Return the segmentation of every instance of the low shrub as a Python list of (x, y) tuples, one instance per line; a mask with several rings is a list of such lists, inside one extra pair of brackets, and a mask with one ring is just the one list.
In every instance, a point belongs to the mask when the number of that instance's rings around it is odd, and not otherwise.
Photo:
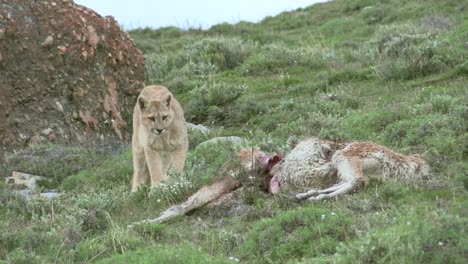
[(233, 114), (232, 122), (239, 124), (251, 123), (255, 119), (263, 119), (264, 115), (268, 110), (268, 106), (265, 104), (258, 101), (253, 98), (247, 98), (236, 104), (237, 110)]
[(351, 138), (355, 138), (363, 140), (368, 140), (372, 138), (378, 138), (378, 136), (386, 130), (388, 126), (400, 120), (408, 118), (410, 114), (408, 109), (404, 107), (388, 107), (383, 110), (377, 110), (370, 112), (363, 113), (360, 111), (353, 112), (348, 115), (342, 128), (350, 134)]
[(405, 80), (425, 76), (451, 68), (462, 63), (463, 58), (453, 46), (442, 34), (438, 29), (431, 28), (427, 29), (419, 25), (411, 24), (384, 26), (377, 32), (375, 41), (380, 57), (375, 68), (375, 73), (378, 78), (382, 80)]
[(314, 47), (300, 48), (290, 48), (284, 45), (278, 44), (268, 44), (261, 47), (260, 51), (247, 59), (241, 67), (242, 72), (247, 75), (269, 73), (267, 72), (282, 73), (284, 69), (293, 66), (301, 66), (308, 69), (322, 69), (327, 67), (333, 67), (333, 66), (341, 63), (342, 59), (339, 54), (335, 53), (332, 49)]
[(353, 235), (349, 228), (350, 224), (349, 219), (339, 213), (334, 213), (327, 209), (322, 209), (315, 207), (305, 207), (299, 209), (283, 212), (270, 219), (263, 219), (257, 223), (247, 235), (245, 241), (240, 247), (240, 254), (242, 254), (242, 259), (254, 263), (285, 263), (285, 261), (295, 259), (300, 259), (304, 257), (328, 255), (332, 255), (336, 252), (336, 248), (340, 242)]
[(373, 232), (368, 232), (365, 236), (360, 239), (355, 240), (351, 243), (341, 244), (338, 249), (338, 253), (335, 260), (339, 263), (447, 263), (465, 263), (466, 250), (464, 246), (467, 242), (464, 230), (468, 224), (467, 219), (455, 214), (439, 214), (434, 212), (429, 215), (419, 215), (415, 213), (410, 213), (400, 218), (397, 224), (386, 228), (379, 229)]
[(240, 97), (247, 87), (244, 85), (234, 85), (219, 82), (215, 83), (208, 83), (191, 91), (190, 93), (191, 99), (185, 107), (185, 114), (188, 121), (199, 123), (205, 121), (218, 122), (222, 121), (227, 117), (226, 111), (230, 105), (231, 105)]
[(125, 253), (121, 255), (116, 255), (98, 262), (96, 262), (101, 264), (136, 263), (147, 264), (154, 263), (159, 263), (176, 264), (180, 263), (189, 264), (208, 263), (206, 264), (217, 263), (221, 264), (226, 263), (232, 263), (233, 261), (227, 258), (213, 257), (206, 253), (187, 244), (182, 245), (173, 246), (165, 245), (159, 245)]
[(378, 4), (374, 6), (370, 6), (364, 9), (362, 14), (364, 19), (367, 24), (373, 24), (388, 23), (395, 19), (397, 15), (396, 12), (395, 8), (391, 5), (385, 4)]
[(244, 41), (238, 38), (231, 38), (217, 37), (215, 38), (207, 38), (200, 40), (196, 40), (186, 43), (182, 49), (174, 52), (170, 51), (162, 53), (150, 53), (145, 56), (149, 79), (151, 83), (167, 85), (170, 90), (176, 94), (184, 93), (201, 86), (203, 82), (209, 81), (216, 72), (233, 69), (242, 64), (257, 48), (257, 44), (252, 41)]
[(148, 74), (149, 79), (151, 83), (156, 84), (164, 83), (167, 79), (168, 75), (175, 69), (179, 69), (183, 67), (186, 63), (185, 59), (182, 53), (174, 53), (170, 52), (164, 53), (160, 53), (154, 52), (156, 53), (150, 53), (145, 56), (146, 66)]
[(224, 70), (232, 69), (243, 63), (255, 50), (257, 45), (251, 41), (245, 41), (235, 38), (228, 38), (219, 37), (215, 38), (208, 38), (190, 43), (185, 46), (185, 50), (188, 62), (191, 62), (195, 64), (210, 65), (216, 66), (217, 69)]
[(374, 5), (380, 1), (372, 0), (344, 0), (342, 6), (343, 12), (348, 13), (359, 11), (367, 7), (370, 7)]
[(83, 170), (72, 176), (66, 178), (60, 186), (62, 190), (69, 191), (83, 191), (83, 192), (95, 190), (103, 187), (108, 188), (119, 186), (123, 183), (128, 184), (132, 176), (133, 167), (131, 150), (129, 150), (119, 155), (100, 162), (99, 167), (97, 166), (93, 169), (89, 169)]
[(100, 236), (95, 237), (82, 240), (73, 251), (74, 255), (74, 262), (89, 262), (98, 260), (112, 255), (117, 256), (141, 247), (145, 244), (142, 239), (129, 231), (124, 227), (113, 227), (104, 234)]

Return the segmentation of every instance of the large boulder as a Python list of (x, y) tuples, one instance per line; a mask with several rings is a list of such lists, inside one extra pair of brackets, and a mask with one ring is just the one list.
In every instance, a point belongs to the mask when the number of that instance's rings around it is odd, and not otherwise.
[(0, 0), (0, 154), (32, 144), (41, 142), (74, 143), (100, 138), (124, 141), (128, 139), (134, 102), (146, 79), (145, 65), (143, 55), (113, 17), (102, 17), (93, 10), (77, 4), (70, 0), (42, 1), (18, 0)]

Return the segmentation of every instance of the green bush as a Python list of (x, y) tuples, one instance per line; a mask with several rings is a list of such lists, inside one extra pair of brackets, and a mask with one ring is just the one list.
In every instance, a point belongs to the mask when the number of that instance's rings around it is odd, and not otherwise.
[(246, 85), (233, 85), (217, 82), (219, 83), (209, 83), (190, 91), (191, 99), (185, 107), (185, 113), (187, 120), (194, 122), (200, 123), (204, 121), (219, 122), (224, 120), (227, 116), (226, 111), (242, 94), (246, 89)]
[(398, 224), (369, 233), (362, 238), (355, 240), (351, 243), (343, 244), (339, 247), (336, 259), (337, 263), (466, 263), (466, 247), (467, 240), (464, 232), (468, 223), (466, 218), (462, 218), (454, 214), (447, 214), (441, 215), (434, 213), (429, 217), (412, 213), (401, 218)]
[(207, 81), (217, 72), (226, 70), (233, 69), (240, 65), (256, 50), (257, 44), (251, 41), (246, 41), (236, 38), (228, 38), (218, 37), (216, 38), (206, 38), (201, 40), (191, 41), (184, 45), (182, 50), (174, 51), (170, 51), (163, 53), (156, 52), (145, 55), (148, 74), (151, 83), (159, 83), (167, 85), (170, 90), (176, 94), (189, 91), (201, 85), (200, 80)]
[(443, 32), (441, 31), (446, 31), (452, 28), (452, 24), (451, 20), (447, 17), (439, 14), (429, 14), (422, 17), (421, 22), (421, 26), (423, 30), (429, 31), (431, 32), (438, 31)]
[(380, 1), (372, 0), (344, 0), (342, 4), (343, 11), (346, 13), (349, 13), (359, 11), (366, 7), (370, 7), (375, 5), (375, 4), (379, 2)]
[(180, 38), (188, 34), (188, 32), (176, 27), (166, 27), (157, 29), (147, 28), (141, 28), (133, 29), (129, 31), (131, 38), (135, 40), (135, 45), (145, 54), (153, 52), (160, 52), (165, 46), (166, 42), (170, 42), (171, 39), (176, 38)]
[(456, 69), (459, 74), (461, 74), (468, 75), (468, 61), (467, 61), (463, 63), (459, 65), (458, 65)]
[(432, 92), (433, 90), (436, 91), (437, 88), (431, 89), (426, 87), (426, 91), (422, 91), (418, 99), (418, 103), (415, 107), (416, 113), (423, 115), (424, 114), (439, 114), (446, 115), (450, 113), (454, 113), (460, 105), (460, 101), (456, 98), (450, 95), (445, 94), (438, 92)]
[(371, 138), (377, 138), (382, 133), (386, 131), (388, 126), (400, 120), (409, 118), (410, 114), (409, 109), (407, 109), (403, 106), (397, 106), (393, 107), (388, 107), (384, 109), (372, 111), (373, 112), (365, 112), (357, 111), (349, 114), (346, 119), (343, 129), (349, 131), (351, 138), (358, 138), (364, 140), (368, 140)]
[(444, 38), (438, 30), (429, 31), (418, 25), (410, 24), (395, 26), (384, 26), (378, 32), (375, 41), (380, 57), (375, 68), (375, 73), (378, 78), (385, 81), (394, 79), (405, 80), (425, 76), (451, 68), (461, 63), (463, 58), (453, 47), (449, 41)]
[(187, 244), (174, 246), (164, 245), (159, 245), (125, 253), (121, 255), (116, 255), (110, 258), (104, 259), (96, 263), (105, 264), (136, 263), (147, 264), (154, 263), (177, 264), (182, 263), (186, 264), (213, 263), (217, 263), (221, 264), (226, 263), (233, 263), (227, 258), (213, 257), (206, 253)]
[(340, 57), (330, 49), (322, 48), (289, 48), (285, 45), (273, 44), (269, 44), (261, 47), (261, 51), (253, 55), (248, 60), (247, 59), (242, 67), (242, 72), (249, 75), (252, 74), (259, 74), (271, 72), (277, 73), (278, 72), (283, 72), (283, 69), (292, 66), (302, 66), (311, 69), (319, 69), (325, 66), (331, 66), (342, 61)]
[(382, 4), (377, 4), (377, 5), (369, 7), (363, 10), (363, 17), (366, 23), (369, 24), (375, 24), (386, 23), (390, 22), (397, 17), (397, 15), (395, 9), (392, 5)]
[(248, 233), (244, 242), (240, 247), (240, 252), (245, 260), (254, 263), (284, 263), (288, 260), (313, 256), (332, 255), (336, 252), (336, 248), (340, 242), (352, 235), (352, 231), (349, 229), (350, 219), (339, 213), (334, 213), (329, 210), (312, 207), (305, 207), (299, 209), (283, 212), (271, 219), (263, 219), (254, 226), (252, 230)]
[(65, 179), (60, 186), (62, 190), (69, 191), (92, 191), (104, 187), (109, 188), (129, 183), (132, 176), (133, 167), (132, 158), (132, 152), (129, 150), (117, 156), (113, 157), (101, 162), (95, 169), (89, 169), (83, 170), (72, 176)]
[(163, 83), (172, 72), (174, 69), (178, 69), (183, 67), (186, 63), (185, 59), (181, 53), (170, 53), (172, 52), (164, 53), (160, 53), (156, 52), (145, 55), (146, 66), (148, 74), (149, 79), (151, 83), (156, 84)]
[(256, 100), (253, 98), (247, 98), (236, 104), (237, 110), (233, 112), (233, 116), (231, 120), (235, 123), (239, 124), (248, 123), (246, 122), (253, 123), (254, 119), (262, 119), (262, 117), (268, 110), (268, 106), (260, 102), (260, 100)]
[[(212, 26), (207, 32), (211, 33), (215, 35), (232, 36), (246, 35), (250, 33), (254, 30), (258, 30), (255, 23), (244, 21), (240, 21), (239, 23), (233, 24), (226, 23), (226, 22)], [(251, 37), (247, 38), (252, 40), (255, 39)]]
[(370, 27), (360, 19), (356, 17), (340, 17), (338, 18), (333, 18), (328, 20), (324, 23), (320, 25), (319, 29), (321, 34), (328, 38), (334, 39), (335, 38), (338, 40), (343, 40), (343, 37), (349, 34), (349, 36), (344, 38), (346, 40), (350, 38), (358, 37), (361, 35), (365, 35), (365, 36), (369, 35), (368, 28)]
[(251, 41), (245, 41), (235, 38), (227, 38), (219, 37), (217, 38), (208, 38), (187, 44), (184, 49), (186, 52), (187, 60), (197, 65), (212, 65), (216, 67), (216, 69), (223, 70), (232, 69), (242, 64), (256, 49), (256, 44)]
[(74, 255), (74, 262), (85, 262), (98, 260), (111, 255), (115, 255), (117, 256), (126, 252), (132, 251), (142, 247), (144, 245), (144, 241), (124, 226), (119, 226), (109, 217), (110, 226), (105, 232), (98, 236), (81, 240), (80, 242), (73, 251)]

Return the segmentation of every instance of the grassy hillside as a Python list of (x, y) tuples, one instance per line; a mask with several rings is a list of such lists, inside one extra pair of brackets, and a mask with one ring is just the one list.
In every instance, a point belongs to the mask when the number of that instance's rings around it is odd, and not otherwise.
[[(207, 30), (169, 28), (132, 30), (128, 32), (145, 54), (151, 83), (160, 83), (168, 86), (182, 104), (188, 121), (207, 125), (214, 129), (208, 135), (190, 132), (190, 150), (184, 175), (176, 175), (167, 189), (143, 189), (133, 195), (129, 192), (132, 166), (130, 149), (93, 147), (40, 146), (12, 156), (2, 171), (20, 170), (55, 177), (58, 181), (48, 188), (58, 188), (63, 195), (55, 200), (25, 200), (0, 185), (0, 262), (11, 263), (228, 263), (239, 261), (245, 263), (466, 263), (468, 259), (468, 193), (468, 9), (468, 2), (461, 0), (440, 1), (406, 0), (335, 0), (267, 18), (258, 23), (219, 24)], [(165, 224), (147, 224), (128, 231), (128, 223), (155, 216), (169, 206), (182, 201), (204, 184), (210, 183), (235, 150), (222, 144), (212, 148), (195, 148), (199, 142), (221, 135), (235, 135), (247, 138), (265, 150), (286, 152), (300, 139), (312, 136), (329, 139), (374, 141), (403, 153), (422, 153), (433, 169), (433, 177), (424, 183), (382, 182), (373, 179), (364, 191), (322, 202), (292, 202), (286, 194), (275, 196), (264, 193), (256, 186), (247, 182), (238, 195), (237, 204), (225, 208), (203, 209)]]

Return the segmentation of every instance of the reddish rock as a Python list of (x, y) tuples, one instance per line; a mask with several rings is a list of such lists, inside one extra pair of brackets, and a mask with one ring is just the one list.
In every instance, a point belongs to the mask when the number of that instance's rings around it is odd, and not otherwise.
[[(113, 17), (102, 17), (93, 10), (77, 4), (70, 0), (51, 1), (9, 0), (0, 0), (0, 153), (22, 148), (28, 144), (51, 139), (60, 143), (74, 143), (97, 138), (117, 138), (124, 141), (129, 139), (130, 124), (134, 102), (146, 79), (144, 58), (127, 34), (120, 27)], [(55, 134), (51, 137), (43, 137), (40, 132), (50, 128)]]

